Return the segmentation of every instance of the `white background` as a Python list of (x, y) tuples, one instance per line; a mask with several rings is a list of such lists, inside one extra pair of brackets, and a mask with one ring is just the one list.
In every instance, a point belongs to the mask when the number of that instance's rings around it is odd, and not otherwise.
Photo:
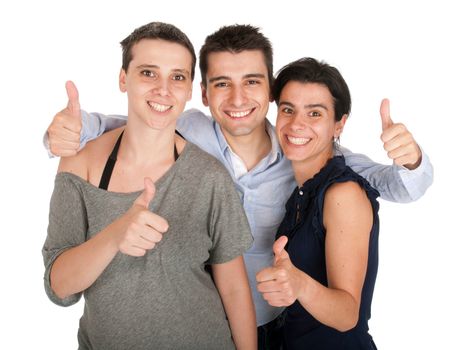
[[(10, 4), (4, 0), (0, 6), (0, 51), (1, 173), (2, 194), (0, 257), (1, 279), (0, 292), (1, 348), (72, 349), (77, 347), (76, 334), (83, 303), (64, 309), (49, 302), (43, 290), (41, 248), (46, 235), (49, 201), (58, 160), (49, 160), (41, 144), (42, 135), (54, 114), (66, 105), (65, 80), (73, 79), (80, 90), (81, 105), (89, 111), (125, 114), (127, 98), (119, 92), (117, 81), (121, 59), (119, 42), (135, 28), (151, 21), (171, 22), (188, 34), (198, 51), (206, 35), (223, 25), (249, 23), (260, 27), (274, 45), (276, 70), (289, 61), (305, 56), (323, 59), (338, 67), (346, 79), (353, 95), (353, 111), (340, 142), (354, 151), (363, 152), (380, 162), (389, 163), (379, 139), (381, 131), (379, 104), (383, 97), (390, 97), (392, 119), (406, 124), (429, 155), (435, 167), (435, 181), (424, 197), (413, 204), (394, 204), (381, 201), (380, 265), (372, 312), (371, 332), (379, 349), (463, 349), (464, 280), (463, 221), (464, 213), (462, 175), (464, 115), (464, 11), (453, 1), (301, 1), (173, 1), (18, 1)], [(196, 77), (194, 98), (190, 106), (200, 107), (199, 81)], [(268, 117), (274, 123), (276, 110), (273, 106)]]

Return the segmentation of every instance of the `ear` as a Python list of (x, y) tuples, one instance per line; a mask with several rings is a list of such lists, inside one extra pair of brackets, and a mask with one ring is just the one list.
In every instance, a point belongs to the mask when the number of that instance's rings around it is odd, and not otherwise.
[(270, 103), (274, 102), (273, 94), (270, 88), (269, 95), (269, 101)]
[(342, 134), (348, 115), (346, 114), (344, 114), (341, 119), (340, 121), (336, 122), (335, 127), (334, 138), (338, 138)]
[(120, 91), (124, 93), (125, 92), (127, 91), (126, 86), (126, 73), (123, 68), (121, 68), (119, 76), (119, 85)]
[(205, 107), (208, 107), (209, 105), (207, 95), (207, 87), (201, 82), (200, 84), (202, 97), (202, 101)]

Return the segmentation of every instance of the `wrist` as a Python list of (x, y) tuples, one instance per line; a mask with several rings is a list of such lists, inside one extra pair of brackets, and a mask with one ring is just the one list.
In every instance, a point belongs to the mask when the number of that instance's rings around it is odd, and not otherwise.
[(100, 241), (101, 244), (106, 247), (111, 254), (115, 254), (119, 252), (119, 245), (118, 234), (115, 234), (116, 231), (114, 226), (116, 222), (113, 222), (105, 228), (97, 235), (96, 236)]
[(297, 296), (297, 298), (299, 302), (304, 298), (307, 302), (309, 301), (311, 302), (315, 297), (316, 290), (315, 285), (316, 281), (311, 277), (304, 272), (300, 270), (298, 270), (299, 274), (299, 288)]

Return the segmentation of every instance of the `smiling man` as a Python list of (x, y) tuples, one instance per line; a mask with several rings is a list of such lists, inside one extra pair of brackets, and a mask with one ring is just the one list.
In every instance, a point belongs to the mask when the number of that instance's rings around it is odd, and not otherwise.
[[(207, 37), (200, 51), (200, 62), (202, 98), (203, 104), (209, 107), (213, 119), (197, 110), (186, 111), (178, 120), (177, 129), (183, 136), (220, 160), (229, 172), (241, 197), (254, 239), (253, 245), (244, 255), (249, 280), (252, 290), (257, 318), (259, 349), (274, 349), (280, 346), (281, 329), (279, 316), (283, 309), (270, 306), (257, 290), (255, 276), (258, 271), (273, 264), (273, 253), (272, 248), (277, 229), (285, 213), (285, 204), (296, 185), (290, 163), (283, 155), (278, 143), (274, 128), (266, 118), (271, 99), (271, 88), (273, 81), (273, 56), (271, 42), (256, 28), (249, 25), (233, 25), (223, 27)], [(363, 155), (355, 154), (343, 149), (347, 164), (364, 177), (380, 192), (382, 198), (398, 202), (408, 202), (420, 198), (432, 183), (433, 171), (427, 156), (423, 154), (413, 137), (403, 125), (390, 123), (383, 133), (384, 146), (396, 165), (388, 166), (375, 163)], [(57, 114), (47, 131), (50, 150), (54, 155), (67, 156), (75, 154), (90, 140), (100, 136), (103, 132), (120, 126), (126, 122), (126, 116), (106, 116), (95, 113), (90, 115), (82, 110), (82, 120), (71, 117), (66, 109)]]

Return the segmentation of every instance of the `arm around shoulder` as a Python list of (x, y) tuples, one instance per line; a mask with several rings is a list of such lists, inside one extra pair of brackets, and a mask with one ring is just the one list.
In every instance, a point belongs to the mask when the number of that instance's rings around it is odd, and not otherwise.
[(426, 190), (431, 186), (433, 179), (433, 168), (429, 160), (429, 158), (421, 148), (422, 155), (420, 164), (416, 169), (410, 170), (404, 167), (395, 164), (389, 165), (385, 165), (375, 162), (365, 155), (352, 152), (345, 148), (341, 147), (341, 151), (345, 158), (347, 165), (364, 178), (380, 193), (381, 198), (392, 202), (405, 203), (415, 201), (425, 194)]
[(425, 152), (421, 146), (419, 146), (421, 151), (422, 155), (420, 163), (417, 168), (411, 170), (404, 167), (399, 167), (399, 174), (403, 184), (407, 190), (412, 201), (418, 200), (420, 198), (425, 194), (428, 188), (432, 185), (434, 178), (434, 169), (429, 157)]

